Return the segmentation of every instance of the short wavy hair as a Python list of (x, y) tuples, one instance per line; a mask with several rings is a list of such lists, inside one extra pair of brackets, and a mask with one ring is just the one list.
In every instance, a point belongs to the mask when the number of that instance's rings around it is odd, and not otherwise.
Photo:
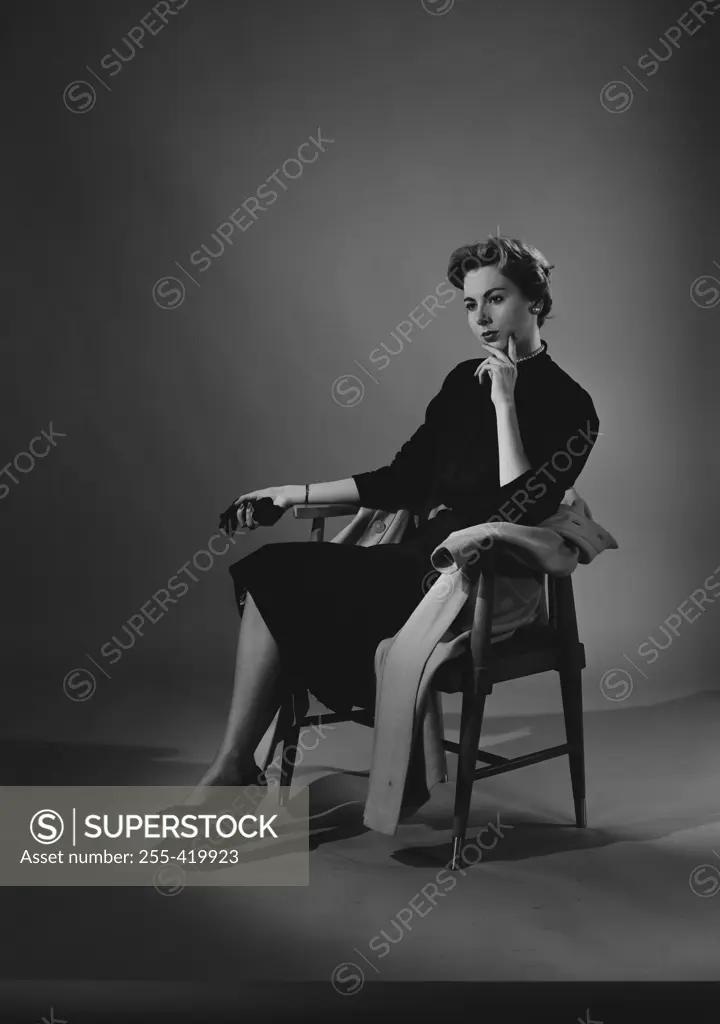
[(538, 327), (542, 327), (552, 308), (552, 298), (550, 288), (550, 276), (554, 267), (538, 249), (531, 245), (515, 238), (489, 235), (486, 241), (461, 246), (452, 253), (448, 266), (447, 277), (450, 283), (459, 290), (463, 290), (465, 274), (485, 266), (495, 265), (504, 276), (514, 283), (528, 300), (541, 304), (537, 319)]

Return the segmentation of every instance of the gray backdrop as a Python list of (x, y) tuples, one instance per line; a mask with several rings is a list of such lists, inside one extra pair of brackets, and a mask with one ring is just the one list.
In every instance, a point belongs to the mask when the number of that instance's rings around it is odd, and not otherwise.
[[(168, 716), (168, 743), (202, 726), (216, 740), (229, 693), (238, 622), (227, 566), (266, 541), (304, 540), (309, 528), (286, 515), (275, 528), (241, 536), (225, 555), (198, 556), (216, 532), (217, 515), (235, 496), (254, 487), (335, 479), (386, 464), (423, 419), (426, 405), (456, 362), (479, 354), (456, 293), (429, 317), (416, 309), (429, 294), (439, 295), (451, 249), (497, 231), (531, 241), (554, 263), (555, 317), (541, 329), (553, 358), (592, 394), (603, 431), (577, 488), (621, 545), (575, 575), (580, 629), (588, 651), (587, 706), (618, 710), (716, 685), (718, 612), (709, 604), (666, 636), (660, 627), (697, 590), (719, 582), (716, 396), (720, 313), (720, 220), (717, 203), (718, 15), (699, 20), (671, 2), (425, 0), (192, 1), (149, 7), (128, 2), (17, 6), (7, 27), (5, 61), (15, 64), (15, 85), (5, 92), (5, 324), (2, 464), (10, 463), (0, 506), (4, 600), (2, 662), (18, 731), (60, 733), (81, 719), (89, 737), (111, 727), (128, 739), (142, 734), (143, 715)], [(505, 687), (495, 709), (556, 707), (555, 685), (539, 680)], [(134, 615), (143, 635), (113, 663), (100, 650)], [(667, 646), (652, 664), (636, 652), (649, 637)], [(154, 597), (173, 578), (175, 601), (160, 615)], [(77, 701), (90, 671), (98, 687), (92, 699)], [(621, 704), (623, 681), (615, 669), (630, 670), (634, 687)]]

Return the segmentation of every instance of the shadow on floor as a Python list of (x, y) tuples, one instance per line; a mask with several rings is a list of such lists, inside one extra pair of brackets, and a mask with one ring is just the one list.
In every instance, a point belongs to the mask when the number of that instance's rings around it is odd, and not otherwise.
[[(590, 803), (597, 821), (612, 821), (612, 828), (577, 829), (572, 822), (569, 780), (565, 759), (549, 762), (546, 790), (539, 791), (528, 771), (496, 777), (476, 787), (468, 830), (469, 842), (497, 815), (498, 801), (527, 807), (502, 812), (502, 821), (509, 831), (492, 855), (494, 860), (510, 861), (607, 846), (618, 842), (660, 839), (680, 830), (705, 826), (720, 821), (715, 805), (682, 797), (695, 773), (708, 774), (707, 752), (716, 748), (718, 693), (702, 693), (654, 707), (629, 708), (622, 713), (586, 714), (586, 756)], [(84, 785), (195, 786), (201, 770), (197, 764), (182, 761), (176, 747), (116, 745), (2, 737), (0, 741), (0, 785)], [(368, 833), (363, 818), (369, 772), (307, 766), (313, 772), (329, 772), (309, 785), (311, 850)], [(390, 857), (407, 865), (443, 865), (449, 860), (454, 782), (436, 787), (429, 802), (400, 824)], [(492, 719), (487, 729), (518, 733), (523, 729), (532, 735), (503, 745), (503, 754), (508, 757), (563, 741), (561, 715)], [(623, 817), (621, 804), (634, 807), (633, 814)], [(448, 756), (451, 779), (455, 770), (455, 756)], [(452, 715), (446, 715), (446, 731), (453, 729)], [(681, 807), (681, 812), (668, 814), (668, 806)], [(565, 822), (558, 822), (558, 805)], [(302, 772), (297, 772), (297, 782), (302, 785)], [(638, 805), (647, 813), (638, 817)]]
[[(192, 786), (197, 783), (198, 765), (166, 760), (179, 752), (169, 747), (146, 748), (124, 745), (113, 746), (46, 741), (4, 739), (0, 746), (0, 777), (3, 785), (51, 785), (123, 785)], [(342, 771), (326, 775), (310, 784), (310, 851), (370, 832), (362, 821), (367, 792), (368, 772)], [(493, 860), (512, 860), (533, 858), (560, 852), (606, 846), (629, 837), (592, 829), (581, 830), (524, 813), (520, 815), (503, 814), (503, 826), (509, 826), (508, 834), (493, 854)], [(397, 839), (399, 847), (390, 856), (399, 863), (416, 867), (441, 867), (449, 861), (451, 852), (450, 827), (454, 785), (450, 783), (438, 788), (443, 791), (443, 806), (438, 806), (435, 792), (433, 798), (434, 807), (427, 805), (401, 823)], [(426, 832), (449, 833), (445, 842), (405, 846), (401, 837), (404, 824)], [(469, 842), (488, 821), (488, 814), (475, 809), (471, 815), (468, 831)], [(687, 827), (708, 822), (696, 818), (687, 822)], [(678, 826), (674, 821), (668, 824), (667, 835)], [(292, 814), (292, 799), (287, 808)]]

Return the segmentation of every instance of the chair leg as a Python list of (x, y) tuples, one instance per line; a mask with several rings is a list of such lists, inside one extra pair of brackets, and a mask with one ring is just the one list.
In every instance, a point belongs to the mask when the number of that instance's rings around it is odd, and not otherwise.
[(283, 704), (281, 713), (283, 722), (282, 731), (280, 774), (280, 795), (279, 802), (280, 806), (285, 806), (289, 799), (289, 791), (292, 783), (300, 734), (304, 724), (308, 709), (309, 701), (307, 689), (302, 685), (297, 685), (288, 695)]
[(582, 673), (579, 669), (559, 671), (560, 677), (566, 737), (571, 749), (569, 756), (570, 769), (576, 824), (580, 828), (587, 828), (583, 716)]
[(292, 784), (300, 730), (300, 723), (290, 726), (283, 739), (282, 746), (282, 755), (280, 767), (280, 795), (279, 802), (280, 806), (285, 806), (289, 798), (289, 791)]
[(464, 845), (475, 774), (486, 695), (482, 692), (475, 697), (471, 691), (465, 691), (463, 695), (458, 764), (454, 810), (451, 871), (458, 870), (461, 852)]

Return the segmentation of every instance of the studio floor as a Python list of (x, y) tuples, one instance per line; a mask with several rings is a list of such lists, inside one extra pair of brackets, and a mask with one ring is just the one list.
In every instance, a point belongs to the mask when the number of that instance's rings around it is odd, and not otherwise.
[[(5, 888), (2, 893), (5, 919), (13, 921), (13, 941), (3, 956), (3, 977), (61, 983), (76, 978), (164, 985), (233, 985), (245, 982), (328, 982), (340, 964), (356, 965), (339, 972), (348, 984), (376, 981), (707, 981), (720, 979), (720, 743), (720, 693), (706, 692), (654, 706), (585, 714), (589, 828), (575, 829), (567, 759), (557, 759), (476, 783), (468, 837), (493, 821), (504, 836), (428, 910), (421, 893), (449, 860), (455, 757), (449, 756), (450, 782), (434, 789), (431, 801), (389, 837), (365, 829), (362, 822), (372, 731), (353, 724), (336, 725), (296, 769), (295, 786), (309, 786), (311, 811), (316, 827), (311, 855), (311, 885), (306, 888), (187, 888), (171, 899), (150, 888)], [(193, 785), (204, 766), (170, 746), (24, 738), (1, 743), (3, 780), (26, 784)], [(561, 715), (489, 719), (483, 728), (482, 747), (509, 756), (564, 740)], [(423, 909), (404, 930), (392, 923), (414, 897)], [(446, 735), (456, 738), (459, 721), (457, 703), (446, 703)], [(382, 931), (395, 940), (382, 957)]]

